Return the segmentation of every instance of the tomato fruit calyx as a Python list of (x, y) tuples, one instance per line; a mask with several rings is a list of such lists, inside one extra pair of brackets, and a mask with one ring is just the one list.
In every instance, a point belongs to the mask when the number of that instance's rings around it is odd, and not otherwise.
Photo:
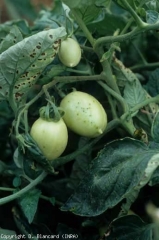
[(68, 38), (62, 41), (59, 49), (58, 54), (60, 60), (65, 66), (70, 67), (75, 67), (80, 62), (81, 56), (81, 49), (78, 43), (78, 42), (73, 39), (69, 37)]
[(55, 104), (54, 101), (48, 100), (48, 102), (46, 106), (41, 107), (39, 111), (40, 117), (44, 120), (48, 121), (49, 123), (49, 121), (58, 122), (60, 120), (64, 113), (61, 109), (62, 108), (58, 108)]

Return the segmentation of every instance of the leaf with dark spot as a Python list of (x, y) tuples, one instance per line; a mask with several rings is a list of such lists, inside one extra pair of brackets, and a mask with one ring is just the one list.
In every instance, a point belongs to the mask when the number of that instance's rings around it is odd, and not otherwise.
[[(57, 53), (59, 46), (61, 38), (66, 35), (65, 28), (61, 27), (60, 28), (43, 31), (33, 35), (19, 42), (5, 51), (0, 55), (0, 89), (1, 87), (0, 96), (0, 100), (4, 100), (10, 97), (16, 101), (20, 101), (22, 97), (26, 97), (27, 94), (30, 88), (34, 85), (44, 69), (48, 65), (52, 62)], [(50, 39), (50, 33), (53, 36)]]

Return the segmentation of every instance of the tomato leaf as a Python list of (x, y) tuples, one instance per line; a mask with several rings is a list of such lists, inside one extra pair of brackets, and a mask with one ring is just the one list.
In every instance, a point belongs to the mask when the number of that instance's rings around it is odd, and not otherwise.
[(159, 73), (159, 68), (156, 68), (155, 70), (150, 73), (148, 81), (146, 85), (145, 86), (146, 90), (149, 92), (152, 97), (158, 95), (159, 91), (159, 77), (158, 79)]
[(113, 239), (124, 240), (132, 239), (139, 240), (151, 240), (152, 238), (152, 231), (153, 225), (144, 223), (138, 216), (132, 215), (128, 215), (130, 216), (126, 216), (115, 219), (111, 224), (110, 229), (110, 233), (108, 233), (107, 240), (115, 240)]
[(12, 25), (14, 26), (10, 27), (10, 31), (3, 41), (0, 44), (0, 53), (1, 53), (6, 50), (13, 45), (23, 40), (23, 37), (19, 29), (16, 25)]
[(147, 10), (146, 13), (146, 22), (150, 24), (154, 24), (158, 22), (159, 20), (159, 13), (153, 10)]
[(145, 91), (138, 80), (134, 80), (133, 82), (127, 82), (125, 87), (124, 90), (124, 98), (126, 101), (129, 107), (131, 108), (144, 101), (145, 99), (146, 101), (146, 96)]
[(77, 215), (86, 216), (95, 216), (101, 214), (109, 208), (113, 207), (124, 199), (128, 197), (135, 191), (139, 192), (142, 187), (150, 181), (151, 176), (159, 164), (159, 150), (148, 146), (142, 142), (134, 140), (130, 138), (126, 138), (124, 139), (118, 140), (106, 145), (103, 149), (94, 160), (80, 184), (73, 195), (71, 196), (61, 209), (65, 211), (70, 211)]
[(33, 220), (36, 212), (37, 211), (38, 203), (41, 193), (41, 191), (37, 189), (33, 189), (29, 191), (28, 190), (27, 194), (23, 195), (19, 200), (18, 202), (24, 214), (28, 220), (29, 223), (32, 223)]
[[(77, 187), (81, 179), (82, 179), (86, 172), (90, 162), (91, 162), (91, 155), (92, 149), (90, 149), (85, 152), (84, 152), (78, 156), (77, 156), (75, 161), (73, 165), (72, 171), (70, 177), (70, 181), (69, 186), (71, 186), (74, 190)], [(79, 149), (80, 149), (87, 144), (88, 144), (89, 140), (89, 138), (81, 137), (79, 141), (78, 148)]]
[(46, 66), (51, 63), (56, 55), (60, 42), (61, 38), (66, 35), (65, 29), (63, 27), (56, 29), (52, 29), (40, 32), (29, 37), (23, 40), (12, 46), (1, 54), (0, 57), (0, 100), (6, 99), (12, 101), (19, 101), (26, 96), (29, 90), (35, 83)]
[(117, 81), (118, 85), (121, 87), (125, 87), (125, 86), (127, 82), (131, 83), (136, 80), (137, 81), (138, 79), (134, 73), (128, 68), (126, 68), (122, 62), (116, 58), (115, 57), (113, 64), (114, 71)]
[(153, 138), (154, 141), (158, 143), (159, 143), (159, 110), (156, 114), (151, 127), (151, 134)]

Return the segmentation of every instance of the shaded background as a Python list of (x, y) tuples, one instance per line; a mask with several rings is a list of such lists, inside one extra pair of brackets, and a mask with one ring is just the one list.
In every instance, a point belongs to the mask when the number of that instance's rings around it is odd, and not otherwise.
[(27, 19), (30, 23), (35, 19), (39, 11), (42, 9), (52, 8), (53, 4), (53, 0), (0, 0), (0, 23), (2, 23), (6, 21), (14, 19), (23, 18)]

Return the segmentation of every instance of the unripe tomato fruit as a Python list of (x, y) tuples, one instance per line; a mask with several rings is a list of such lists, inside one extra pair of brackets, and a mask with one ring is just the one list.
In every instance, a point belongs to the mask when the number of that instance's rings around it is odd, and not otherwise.
[(65, 66), (70, 67), (75, 67), (79, 62), (81, 58), (81, 50), (79, 45), (75, 40), (71, 38), (67, 38), (67, 39), (62, 41), (59, 49), (58, 54), (60, 60)]
[(57, 122), (52, 121), (48, 121), (41, 118), (38, 118), (32, 125), (30, 134), (34, 140), (35, 141), (45, 157), (49, 160), (52, 160), (58, 157), (62, 154), (66, 147), (68, 140), (68, 133), (66, 125), (63, 120), (64, 119), (61, 119)]
[(71, 130), (80, 135), (92, 138), (96, 137), (103, 133), (106, 127), (107, 123), (107, 116), (105, 111), (103, 107), (97, 99), (90, 95), (86, 93), (79, 91), (74, 91), (65, 96), (61, 102), (60, 107), (64, 109), (65, 114), (64, 114), (63, 118), (66, 124)]

